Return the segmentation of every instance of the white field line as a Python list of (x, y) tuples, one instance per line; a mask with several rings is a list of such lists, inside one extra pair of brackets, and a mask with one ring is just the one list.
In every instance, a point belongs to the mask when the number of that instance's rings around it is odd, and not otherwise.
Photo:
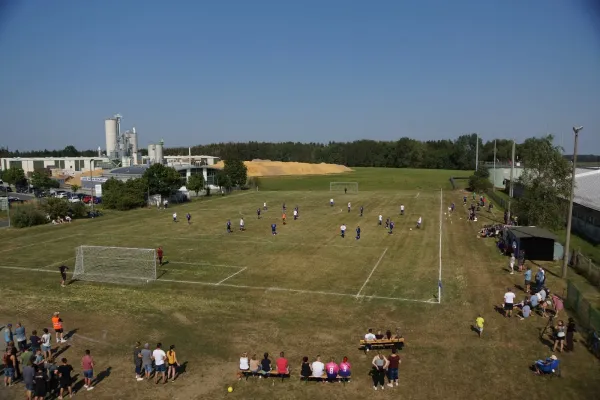
[(34, 246), (38, 246), (47, 243), (63, 240), (70, 237), (77, 236), (81, 236), (81, 233), (76, 233), (78, 234), (74, 234), (48, 240), (47, 241), (37, 242), (25, 245), (12, 248), (8, 249), (0, 250), (0, 253), (2, 253), (10, 251), (14, 251), (20, 249)]
[(388, 249), (387, 247), (386, 247), (376, 263), (371, 272), (356, 295), (355, 297), (357, 298), (361, 296), (360, 295), (362, 291), (365, 287), (369, 281), (374, 272), (377, 268), (381, 261), (385, 255)]
[(441, 303), (441, 293), (442, 271), (442, 228), (443, 220), (442, 216), (443, 212), (443, 189), (440, 189), (440, 200), (439, 233), (439, 264), (438, 287), (438, 303)]
[[(287, 292), (305, 294), (316, 294), (343, 297), (348, 297), (357, 298), (355, 294), (307, 290), (273, 287), (264, 287), (244, 285), (237, 285), (233, 284), (195, 281), (164, 279), (161, 278), (154, 281), (155, 282), (190, 284), (217, 287), (215, 286), (241, 289), (245, 289), (269, 291)], [(413, 299), (397, 297), (388, 297), (368, 295), (362, 295), (361, 298), (366, 299), (373, 299), (399, 301), (433, 304), (438, 304), (437, 301)], [(27, 271), (32, 271), (58, 274), (58, 271), (46, 270), (22, 267), (0, 266), (0, 269), (7, 269)]]
[(193, 265), (191, 266), (208, 266), (226, 268), (233, 268), (238, 269), (243, 268), (245, 269), (246, 267), (237, 266), (225, 264), (220, 264), (202, 263), (194, 262), (196, 263), (189, 262), (175, 261), (171, 261), (169, 259), (167, 265), (170, 264)]
[(59, 262), (55, 262), (51, 264), (46, 265), (43, 267), (41, 268), (49, 268), (55, 266), (61, 265), (66, 263), (68, 261), (73, 260), (77, 257), (70, 257), (64, 260)]
[(240, 270), (230, 275), (216, 284), (217, 286), (220, 285), (229, 279), (232, 278), (237, 275), (241, 273), (247, 269), (247, 267), (245, 267)]
[(421, 192), (418, 192), (415, 197), (415, 199), (419, 197), (420, 193)]

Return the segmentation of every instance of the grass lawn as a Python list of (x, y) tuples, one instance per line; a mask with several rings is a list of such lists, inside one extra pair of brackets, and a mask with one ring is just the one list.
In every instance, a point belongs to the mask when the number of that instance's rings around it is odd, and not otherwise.
[[(369, 397), (419, 399), (498, 399), (526, 391), (529, 399), (586, 399), (599, 391), (598, 363), (580, 343), (573, 354), (561, 354), (563, 377), (556, 379), (534, 376), (527, 368), (534, 360), (551, 355), (547, 338), (539, 335), (548, 320), (537, 316), (524, 321), (504, 318), (494, 310), (508, 286), (520, 285), (523, 277), (506, 273), (506, 260), (495, 251), (493, 241), (475, 237), (479, 226), (467, 223), (461, 204), (453, 217), (442, 214), (450, 203), (462, 204), (462, 191), (433, 190), (445, 185), (452, 172), (428, 173), (432, 181), (422, 181), (425, 172), (401, 170), (362, 169), (353, 176), (361, 188), (372, 188), (355, 194), (330, 193), (328, 182), (344, 180), (337, 176), (297, 179), (305, 189), (292, 190), (293, 178), (264, 179), (282, 191), (248, 191), (225, 197), (214, 197), (164, 210), (144, 209), (124, 213), (110, 212), (98, 219), (77, 221), (71, 224), (4, 231), (0, 247), (2, 279), (0, 283), (0, 325), (22, 321), (29, 331), (49, 327), (51, 312), (60, 311), (67, 331), (76, 331), (63, 355), (69, 359), (81, 379), (80, 359), (85, 349), (91, 349), (96, 361), (96, 372), (105, 377), (92, 392), (78, 392), (77, 399), (207, 399), (304, 398), (363, 399)], [(137, 286), (76, 282), (61, 290), (57, 268), (63, 262), (73, 268), (76, 245), (87, 245), (154, 248), (163, 245), (167, 262), (156, 282)], [(374, 393), (368, 373), (373, 354), (365, 355), (356, 348), (368, 328), (393, 330), (401, 328), (407, 343), (401, 352), (400, 387)], [(185, 371), (176, 382), (165, 385), (134, 381), (131, 351), (134, 341), (175, 344)], [(349, 357), (353, 370), (353, 381), (347, 385), (304, 383), (297, 379), (301, 357), (307, 355), (312, 362), (318, 353), (323, 359)], [(259, 355), (269, 351), (273, 362), (283, 350), (293, 370), (291, 380), (236, 380), (239, 354), (245, 351)], [(397, 222), (392, 236), (376, 223), (379, 213)], [(22, 398), (23, 384), (9, 389), (0, 388), (1, 399)], [(470, 327), (479, 313), (487, 320), (482, 340)], [(171, 211), (176, 210), (181, 220), (190, 211), (193, 224), (171, 222)], [(437, 300), (440, 259), (443, 284), (441, 303)], [(288, 224), (281, 225), (281, 204), (288, 206)], [(266, 201), (269, 208), (258, 221), (255, 211)], [(564, 283), (549, 275), (548, 283), (558, 291)], [(341, 239), (338, 227), (344, 222), (348, 227), (348, 237)], [(225, 234), (225, 220), (231, 219), (235, 233)], [(241, 216), (246, 217), (246, 232), (236, 230)], [(301, 218), (293, 222), (291, 210), (298, 204)], [(362, 239), (354, 240), (354, 230), (359, 223), (362, 229)], [(418, 216), (423, 216), (423, 230), (413, 228)], [(277, 222), (278, 235), (272, 237), (269, 224)], [(406, 216), (399, 216), (399, 204), (406, 205)], [(365, 206), (364, 217), (359, 217), (359, 205)], [(352, 202), (352, 211), (348, 214), (345, 203)], [(335, 208), (328, 205), (331, 196), (336, 202)]]

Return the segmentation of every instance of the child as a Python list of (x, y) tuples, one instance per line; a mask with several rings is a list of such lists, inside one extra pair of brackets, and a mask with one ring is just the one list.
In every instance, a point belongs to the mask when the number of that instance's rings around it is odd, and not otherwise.
[(416, 228), (419, 229), (421, 228), (422, 221), (422, 217), (419, 217), (417, 223)]
[(263, 208), (266, 212), (267, 208), (267, 204), (268, 203), (264, 202), (263, 207)]
[(348, 202), (347, 209), (348, 207), (348, 213), (352, 212), (351, 211), (351, 202)]
[(515, 257), (514, 255), (515, 254), (511, 255), (509, 266), (510, 266), (510, 274), (514, 274)]
[(482, 336), (482, 335), (484, 324), (484, 320), (481, 315), (477, 315), (479, 316), (476, 319), (475, 326), (478, 333), (480, 339)]
[(286, 225), (286, 216), (285, 212), (283, 212), (282, 217), (282, 221), (283, 225)]
[(364, 216), (363, 215), (363, 213), (364, 209), (362, 205), (361, 204), (360, 211), (360, 217)]
[(330, 200), (330, 207), (333, 207), (334, 205), (334, 201), (332, 197)]
[(389, 229), (390, 223), (390, 218), (386, 218), (386, 222), (385, 227), (387, 229)]
[(404, 215), (405, 208), (403, 204), (401, 204), (400, 209), (400, 214), (403, 215)]
[(393, 234), (393, 231), (395, 224), (393, 221), (390, 221), (389, 228), (389, 232), (387, 233), (392, 234)]
[(293, 212), (294, 221), (295, 220), (297, 220), (298, 216), (298, 211), (296, 208)]
[(261, 214), (261, 210), (259, 207), (257, 210), (257, 219), (260, 219)]
[(245, 231), (245, 223), (243, 218), (241, 218), (240, 221), (240, 228), (239, 226), (240, 231)]
[(177, 213), (175, 213), (177, 212), (173, 213), (172, 218), (173, 216), (173, 222), (177, 222)]

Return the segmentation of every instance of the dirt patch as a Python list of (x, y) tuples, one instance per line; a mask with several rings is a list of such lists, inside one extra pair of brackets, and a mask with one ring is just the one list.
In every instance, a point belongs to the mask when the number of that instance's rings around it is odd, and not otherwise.
[[(248, 176), (253, 176), (257, 177), (264, 176), (306, 175), (319, 175), (336, 174), (353, 171), (351, 169), (342, 165), (321, 163), (319, 164), (292, 162), (266, 161), (262, 160), (244, 161), (248, 171)], [(222, 161), (214, 165), (219, 168), (222, 168), (224, 164)]]

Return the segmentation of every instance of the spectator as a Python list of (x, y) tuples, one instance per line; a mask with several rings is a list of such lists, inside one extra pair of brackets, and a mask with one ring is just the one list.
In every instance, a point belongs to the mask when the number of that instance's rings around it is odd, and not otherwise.
[(535, 292), (539, 292), (540, 291), (545, 280), (545, 275), (543, 269), (540, 267), (538, 270), (538, 271), (535, 276)]
[(156, 348), (152, 353), (152, 358), (154, 362), (156, 370), (155, 377), (155, 383), (158, 384), (161, 379), (164, 379), (163, 384), (167, 384), (167, 378), (165, 374), (166, 372), (166, 367), (165, 363), (166, 359), (166, 353), (162, 349), (162, 343), (158, 342)]
[(304, 356), (302, 360), (300, 371), (301, 371), (301, 376), (303, 380), (307, 380), (311, 375), (312, 372), (311, 367), (308, 361), (308, 357)]
[(339, 367), (335, 361), (334, 357), (330, 357), (330, 362), (326, 364), (325, 369), (327, 377), (327, 380), (331, 383), (335, 381), (337, 377), (339, 371)]
[(375, 336), (376, 340), (380, 340), (384, 338), (384, 336), (381, 330), (378, 330), (377, 334)]
[(565, 328), (564, 323), (561, 319), (555, 328), (555, 338), (554, 342), (553, 351), (556, 351), (558, 346), (560, 345), (560, 350), (558, 351), (562, 352), (564, 347), (564, 342), (566, 335), (566, 326)]
[(82, 359), (81, 362), (84, 379), (84, 385), (83, 387), (89, 391), (93, 390), (94, 388), (92, 385), (94, 362), (93, 358), (92, 358), (90, 350), (85, 350), (85, 354)]
[(25, 327), (20, 323), (22, 322), (17, 322), (15, 330), (14, 337), (16, 341), (17, 347), (20, 352), (23, 352), (27, 346), (27, 341)]
[(33, 363), (34, 367), (38, 367), (39, 366), (43, 367), (44, 363), (44, 357), (42, 352), (41, 349), (38, 348), (35, 353), (35, 354), (32, 359), (33, 359)]
[(522, 316), (521, 320), (528, 318), (530, 318), (529, 317), (531, 313), (531, 308), (527, 299), (524, 303), (522, 310)]
[(47, 391), (47, 386), (46, 377), (44, 373), (43, 368), (38, 368), (35, 370), (34, 381), (34, 392), (35, 400), (42, 400), (46, 397)]
[(278, 374), (282, 375), (288, 375), (289, 373), (289, 369), (288, 360), (285, 358), (283, 350), (281, 353), (280, 351), (280, 356), (276, 361), (277, 370)]
[(47, 359), (51, 358), (51, 334), (50, 334), (48, 329), (44, 328), (43, 330), (44, 334), (42, 335), (41, 342), (41, 347), (45, 357)]
[(573, 343), (574, 334), (576, 331), (576, 326), (575, 322), (573, 318), (569, 317), (567, 325), (566, 336), (566, 350), (570, 352), (574, 351), (574, 341)]
[(385, 335), (385, 339), (390, 340), (392, 339), (392, 335), (391, 330), (387, 330)]
[(171, 345), (169, 350), (167, 353), (168, 368), (167, 375), (167, 380), (171, 378), (171, 381), (175, 381), (176, 376), (177, 372), (177, 368), (179, 365), (178, 361), (176, 356), (175, 345)]
[(524, 289), (526, 293), (530, 293), (531, 280), (532, 274), (531, 267), (528, 265), (526, 270), (524, 274)]
[(149, 350), (149, 345), (150, 344), (146, 343), (141, 351), (143, 368), (145, 372), (145, 378), (149, 380), (153, 369), (152, 364), (152, 352), (153, 351)]
[(256, 354), (253, 354), (253, 355), (250, 360), (250, 370), (253, 374), (257, 374), (260, 370), (260, 363), (258, 359)]
[(340, 363), (339, 368), (339, 374), (342, 378), (343, 381), (348, 381), (348, 379), (351, 375), (351, 365), (348, 361), (348, 357), (344, 357), (342, 363)]
[(365, 345), (366, 352), (370, 351), (371, 347), (371, 342), (375, 340), (376, 340), (376, 336), (373, 334), (372, 329), (368, 329), (368, 333), (366, 334), (364, 338), (367, 343)]
[(554, 307), (555, 313), (554, 317), (557, 317), (560, 311), (564, 309), (564, 304), (562, 300), (557, 296), (553, 294), (554, 295), (551, 295), (552, 302)]
[(403, 337), (401, 333), (400, 328), (396, 328), (395, 334), (394, 335), (394, 339), (398, 339), (403, 338)]
[(73, 366), (69, 365), (67, 359), (63, 357), (61, 366), (58, 367), (56, 372), (59, 378), (59, 384), (60, 390), (59, 399), (62, 399), (65, 391), (69, 392), (69, 397), (72, 397), (73, 393), (72, 388), (72, 382), (71, 373), (73, 370)]
[(27, 363), (29, 364), (24, 365), (23, 372), (22, 376), (25, 387), (27, 400), (33, 400), (35, 370), (31, 363)]
[(388, 369), (389, 362), (381, 352), (379, 351), (377, 356), (373, 357), (372, 364), (375, 369), (373, 377), (374, 390), (378, 390), (378, 385), (380, 385), (383, 391), (385, 383), (385, 378), (387, 367)]
[(12, 386), (13, 382), (15, 378), (15, 372), (16, 360), (11, 348), (7, 347), (3, 356), (4, 372), (4, 380), (5, 386)]
[(510, 262), (509, 264), (510, 270), (510, 274), (514, 274), (515, 258), (515, 254), (513, 253), (510, 258)]
[(142, 353), (141, 344), (138, 340), (135, 345), (133, 352), (133, 359), (135, 368), (136, 378), (137, 381), (141, 381), (143, 380), (142, 375)]
[(10, 343), (13, 342), (13, 335), (12, 328), (12, 324), (8, 323), (4, 330), (4, 339), (6, 343), (6, 346), (9, 346)]
[(33, 329), (32, 334), (30, 337), (30, 347), (32, 351), (32, 352), (37, 353), (37, 350), (40, 350), (41, 342), (40, 336), (39, 338), (37, 335), (37, 331)]
[(513, 311), (515, 295), (510, 288), (507, 288), (507, 291), (504, 296), (504, 304), (505, 316), (510, 318), (512, 315), (512, 311)]
[(261, 361), (261, 372), (264, 377), (269, 377), (271, 369), (271, 361), (269, 358), (269, 353), (265, 351), (263, 359)]
[(240, 357), (239, 363), (239, 367), (240, 373), (239, 378), (240, 380), (243, 375), (243, 373), (249, 371), (250, 369), (249, 361), (248, 357), (247, 352), (243, 352)]
[(393, 348), (390, 356), (388, 360), (388, 379), (389, 381), (388, 386), (393, 388), (393, 385), (398, 386), (399, 374), (399, 365), (401, 362), (400, 357), (397, 353), (397, 349)]
[(49, 357), (44, 365), (46, 371), (48, 375), (48, 392), (53, 393), (56, 391), (57, 387), (58, 374), (57, 372), (58, 368), (53, 357)]
[(26, 366), (30, 364), (34, 355), (33, 354), (29, 349), (27, 349), (21, 353), (20, 362), (20, 363), (22, 366)]
[(550, 356), (552, 357), (546, 359), (545, 361), (541, 360), (537, 360), (534, 364), (534, 369), (537, 374), (548, 374), (554, 372), (558, 367), (559, 361), (555, 355)]
[(321, 361), (321, 359), (320, 355), (317, 355), (316, 359), (312, 364), (311, 368), (312, 372), (312, 376), (316, 378), (322, 378), (324, 372), (325, 366)]

